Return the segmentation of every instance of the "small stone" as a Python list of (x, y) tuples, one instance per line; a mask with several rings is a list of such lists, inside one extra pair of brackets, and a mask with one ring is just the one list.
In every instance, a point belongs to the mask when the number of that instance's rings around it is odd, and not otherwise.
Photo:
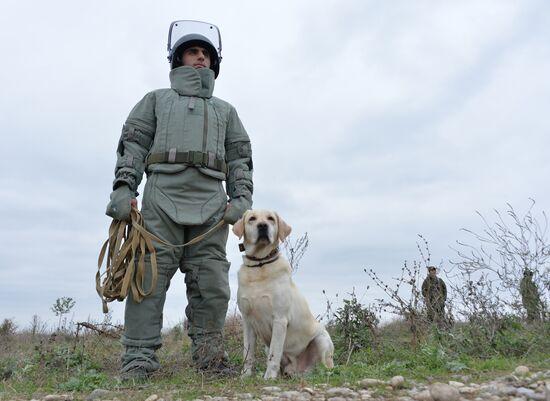
[(357, 395), (357, 393), (350, 389), (345, 387), (334, 387), (336, 388), (331, 388), (326, 391), (326, 396), (331, 397), (352, 397)]
[(303, 390), (302, 391), (311, 395), (314, 395), (315, 393), (314, 389), (313, 389), (309, 387), (305, 387), (301, 389)]
[(507, 386), (503, 385), (498, 387), (498, 393), (501, 395), (514, 395), (516, 392), (516, 388), (511, 386)]
[(385, 382), (381, 380), (369, 378), (365, 378), (358, 382), (358, 385), (362, 387), (363, 388), (367, 388), (380, 385), (385, 384)]
[(157, 401), (159, 397), (157, 396), (159, 395), (153, 394), (152, 395), (148, 397), (145, 401)]
[(281, 388), (280, 388), (276, 386), (266, 386), (268, 387), (263, 387), (262, 390), (267, 393), (277, 393), (281, 392)]
[(534, 380), (539, 380), (543, 378), (544, 374), (544, 372), (539, 372), (541, 371), (537, 372), (536, 372), (531, 375), (531, 379)]
[(280, 401), (281, 399), (280, 397), (272, 396), (264, 396), (263, 398), (262, 396), (262, 401)]
[(342, 397), (331, 397), (326, 401), (347, 401), (346, 398)]
[(240, 400), (249, 400), (253, 399), (253, 395), (250, 393), (242, 393), (240, 394), (236, 394), (237, 399)]
[(529, 397), (534, 394), (535, 394), (535, 391), (531, 389), (523, 387), (520, 387), (516, 389), (516, 395), (525, 396), (525, 397)]
[(362, 400), (366, 400), (371, 398), (371, 395), (370, 391), (366, 390), (359, 390), (358, 393), (360, 397)]
[(431, 395), (429, 390), (425, 390), (413, 395), (413, 398), (418, 401), (432, 401), (433, 399)]
[(459, 399), (460, 395), (457, 389), (447, 384), (441, 383), (436, 383), (431, 385), (429, 390), (433, 400), (436, 401), (456, 401)]
[(484, 393), (487, 393), (494, 394), (498, 392), (496, 385), (494, 385), (482, 384), (479, 388), (480, 391)]
[(459, 387), (458, 390), (460, 394), (473, 394), (477, 392), (477, 389), (476, 389), (472, 387), (462, 386), (464, 387)]
[(300, 392), (296, 391), (284, 391), (279, 394), (279, 397), (283, 399), (290, 400), (296, 400), (296, 398), (301, 397), (301, 396)]
[(213, 396), (212, 401), (229, 401), (227, 397), (214, 397)]
[(449, 381), (448, 384), (453, 387), (457, 388), (464, 387), (465, 385), (464, 383), (455, 381)]
[(513, 374), (509, 374), (511, 375), (508, 375), (503, 378), (504, 380), (504, 381), (512, 383), (519, 381), (519, 377)]
[(521, 366), (516, 367), (515, 371), (514, 369), (514, 374), (518, 376), (524, 376), (528, 375), (530, 370), (529, 369), (527, 366), (519, 365)]
[(392, 388), (395, 389), (399, 389), (403, 387), (404, 385), (405, 380), (403, 376), (395, 376), (391, 378), (389, 382)]
[(70, 401), (72, 398), (68, 395), (50, 394), (51, 395), (46, 395), (43, 399), (43, 401)]
[(99, 389), (95, 389), (84, 399), (87, 401), (92, 401), (99, 400), (108, 396), (111, 392), (107, 390), (98, 388)]

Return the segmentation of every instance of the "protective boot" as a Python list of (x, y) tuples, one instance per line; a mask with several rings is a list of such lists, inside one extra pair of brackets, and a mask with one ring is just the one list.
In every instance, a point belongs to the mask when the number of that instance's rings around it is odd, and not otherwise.
[(239, 369), (232, 365), (229, 360), (227, 353), (224, 350), (222, 333), (210, 333), (212, 334), (194, 335), (192, 337), (192, 345), (191, 349), (193, 362), (199, 371), (203, 372), (210, 375), (231, 377), (239, 374)]
[(122, 367), (120, 377), (122, 381), (143, 381), (149, 378), (150, 374), (159, 369), (160, 365), (154, 349), (141, 347), (126, 347), (125, 352), (122, 358)]

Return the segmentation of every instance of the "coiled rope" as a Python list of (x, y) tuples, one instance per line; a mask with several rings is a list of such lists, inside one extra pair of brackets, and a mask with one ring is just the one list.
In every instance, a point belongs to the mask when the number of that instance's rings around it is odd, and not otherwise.
[[(204, 233), (181, 245), (173, 245), (148, 232), (144, 227), (143, 217), (137, 208), (133, 207), (130, 214), (131, 221), (113, 220), (109, 228), (108, 238), (101, 248), (98, 260), (98, 270), (96, 274), (96, 290), (103, 304), (103, 313), (108, 313), (107, 303), (115, 300), (122, 301), (128, 296), (129, 291), (132, 291), (133, 300), (139, 303), (146, 297), (152, 294), (156, 286), (158, 275), (158, 269), (155, 250), (153, 242), (158, 242), (170, 247), (181, 248), (196, 244), (221, 227), (225, 224), (223, 219), (214, 226)], [(150, 268), (151, 283), (148, 289), (144, 288), (146, 273), (146, 266)], [(145, 264), (145, 258), (146, 253), (150, 253), (150, 264)], [(101, 272), (104, 259), (106, 259), (105, 271)]]

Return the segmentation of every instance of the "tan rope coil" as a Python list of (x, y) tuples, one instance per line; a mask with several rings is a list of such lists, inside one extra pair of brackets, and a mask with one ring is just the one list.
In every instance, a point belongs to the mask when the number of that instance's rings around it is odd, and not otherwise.
[[(142, 215), (137, 208), (132, 207), (130, 217), (132, 222), (113, 220), (110, 226), (108, 238), (101, 248), (98, 260), (98, 270), (96, 274), (96, 290), (102, 301), (104, 313), (108, 313), (107, 303), (115, 300), (122, 301), (127, 297), (130, 290), (134, 301), (139, 303), (153, 292), (156, 287), (158, 272), (156, 252), (152, 242), (158, 242), (170, 247), (186, 247), (197, 243), (225, 224), (223, 219), (206, 232), (194, 238), (190, 241), (182, 245), (173, 245), (148, 232), (144, 227)], [(150, 267), (151, 283), (148, 289), (144, 290), (144, 284), (146, 273), (145, 254), (150, 253)], [(106, 257), (106, 263), (105, 272), (100, 271)]]

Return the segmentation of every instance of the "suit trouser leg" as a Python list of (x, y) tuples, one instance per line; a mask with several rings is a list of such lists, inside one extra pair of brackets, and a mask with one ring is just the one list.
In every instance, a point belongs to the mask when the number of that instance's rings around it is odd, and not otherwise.
[[(183, 250), (176, 248), (170, 248), (154, 242), (158, 268), (158, 277), (156, 287), (151, 295), (147, 296), (140, 303), (136, 302), (130, 292), (126, 301), (124, 323), (124, 332), (120, 341), (125, 347), (125, 351), (122, 357), (122, 372), (129, 371), (138, 367), (143, 367), (150, 372), (161, 368), (154, 351), (162, 346), (161, 335), (164, 303), (171, 279), (179, 267), (179, 263)], [(173, 244), (183, 243), (184, 237), (184, 228), (175, 223), (160, 209), (153, 207), (142, 210), (146, 229), (153, 234)], [(150, 255), (145, 256), (146, 273), (144, 284), (144, 289), (149, 289), (151, 284), (150, 265)]]
[[(230, 265), (226, 257), (226, 245), (228, 234), (228, 225), (224, 226), (197, 244), (185, 249), (181, 266), (185, 276), (188, 303), (186, 314), (189, 324), (189, 329), (188, 333), (192, 341), (192, 355), (194, 363), (199, 367), (206, 368), (226, 358), (224, 350), (222, 334), (230, 296), (228, 273)], [(223, 209), (205, 224), (201, 226), (187, 226), (185, 231), (188, 240), (193, 238), (205, 232), (223, 217)]]

